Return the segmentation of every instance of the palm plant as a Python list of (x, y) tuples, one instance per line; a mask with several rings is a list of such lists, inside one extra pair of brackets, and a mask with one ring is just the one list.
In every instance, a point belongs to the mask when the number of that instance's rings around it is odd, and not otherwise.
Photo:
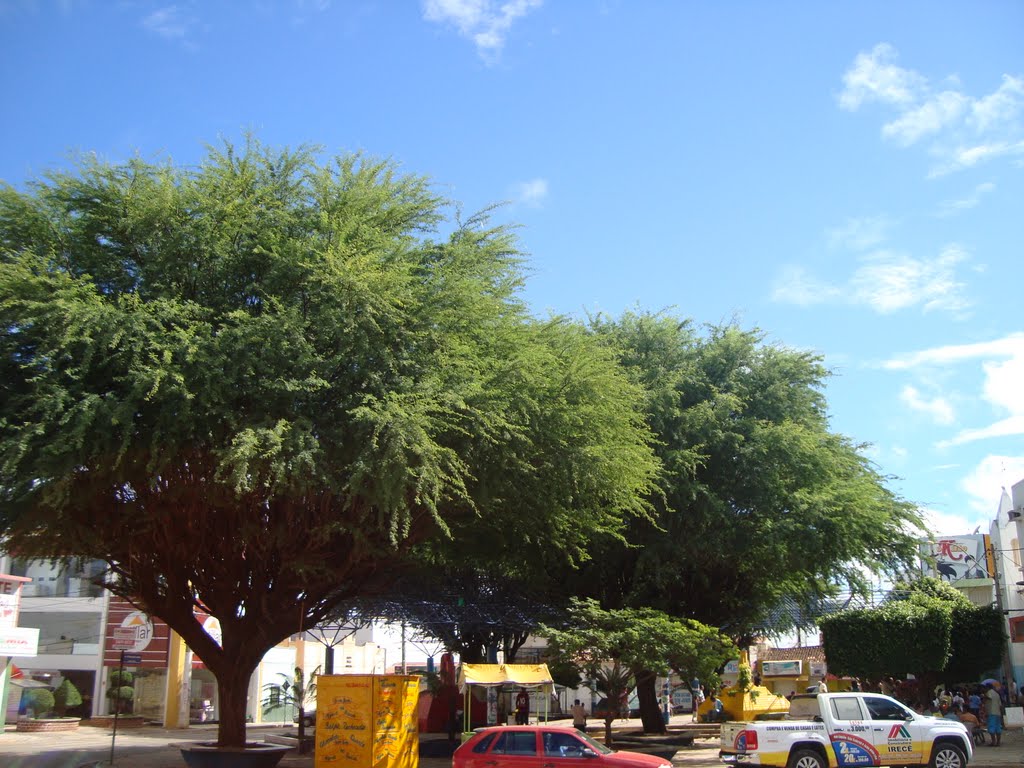
[(278, 674), (282, 681), (275, 683), (269, 683), (263, 686), (265, 697), (262, 702), (262, 711), (265, 716), (282, 707), (285, 714), (297, 710), (298, 720), (298, 735), (300, 742), (304, 739), (306, 721), (306, 705), (315, 702), (316, 694), (316, 678), (320, 673), (319, 666), (306, 677), (300, 667), (295, 667), (293, 677), (283, 673)]
[[(606, 707), (603, 714), (605, 727), (605, 743), (609, 745), (613, 742), (611, 727), (616, 715), (621, 713), (622, 702), (628, 700), (628, 694), (633, 685), (633, 678), (629, 671), (616, 658), (611, 667), (600, 667), (592, 670), (594, 684), (598, 692), (604, 694), (606, 699)], [(628, 705), (625, 713), (628, 718)]]

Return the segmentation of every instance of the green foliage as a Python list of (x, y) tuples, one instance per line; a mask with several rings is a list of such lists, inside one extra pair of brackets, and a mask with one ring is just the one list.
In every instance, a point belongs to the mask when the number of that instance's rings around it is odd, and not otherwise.
[(885, 602), (877, 608), (843, 612), (827, 617), (820, 622), (829, 669), (835, 673), (871, 679), (893, 676), (901, 677), (907, 673), (938, 678), (952, 684), (976, 679), (985, 672), (998, 667), (1004, 641), (1003, 618), (995, 608), (974, 606), (959, 590), (934, 578), (924, 578), (913, 582), (897, 584)]
[(112, 708), (116, 713), (123, 714), (130, 712), (132, 708), (131, 704), (134, 699), (134, 674), (128, 670), (112, 669), (109, 673), (106, 697), (111, 700)]
[(564, 661), (550, 663), (548, 666), (552, 679), (556, 685), (572, 689), (579, 688), (583, 682), (582, 676), (578, 667), (570, 662)]
[(563, 628), (545, 626), (537, 633), (548, 639), (548, 652), (556, 662), (567, 662), (576, 666), (589, 678), (594, 678), (611, 662), (620, 662), (629, 672), (652, 672), (657, 675), (665, 675), (674, 670), (685, 678), (711, 679), (715, 671), (736, 654), (736, 649), (731, 641), (717, 630), (693, 620), (676, 619), (653, 609), (604, 610), (593, 600), (572, 599)]
[[(394, 164), (356, 155), (322, 161), (312, 147), (276, 151), (249, 137), (242, 146), (211, 147), (202, 163), (187, 168), (135, 159), (115, 166), (86, 155), (75, 170), (54, 172), (22, 189), (0, 187), (0, 530), (26, 556), (78, 555), (103, 559), (117, 577), (115, 589), (179, 631), (221, 685), (220, 744), (244, 741), (244, 696), (234, 695), (268, 648), (330, 614), (338, 604), (395, 577), (415, 543), (450, 537), (453, 542), (490, 541), (497, 550), (515, 541), (553, 560), (584, 561), (591, 530), (617, 538), (627, 517), (641, 515), (657, 468), (640, 408), (642, 391), (618, 369), (615, 353), (566, 318), (532, 319), (520, 297), (522, 265), (513, 232), (482, 215), (446, 222), (447, 204), (422, 177), (400, 174)], [(222, 633), (218, 643), (192, 619), (197, 604), (218, 618)]]
[(82, 704), (82, 698), (77, 688), (73, 685), (69, 679), (65, 678), (60, 685), (54, 692), (54, 711), (60, 716), (65, 716), (67, 709)]
[(109, 685), (112, 687), (121, 686), (131, 686), (134, 680), (134, 675), (130, 670), (116, 669), (111, 669), (108, 678)]
[(831, 673), (877, 680), (887, 676), (902, 677), (910, 672), (918, 676), (927, 671), (944, 669), (950, 657), (951, 648), (952, 614), (941, 606), (922, 606), (909, 601), (888, 602), (875, 609), (851, 610), (825, 617), (820, 623), (825, 654)]
[(916, 542), (905, 529), (919, 518), (914, 507), (891, 493), (856, 443), (830, 430), (823, 391), (828, 374), (819, 355), (767, 342), (763, 333), (729, 324), (700, 331), (689, 322), (665, 313), (638, 313), (615, 320), (597, 317), (592, 331), (618, 351), (624, 367), (647, 394), (647, 424), (658, 439), (656, 450), (663, 465), (658, 492), (651, 497), (654, 517), (634, 520), (625, 535), (631, 547), (609, 540), (595, 553), (594, 568), (585, 570), (573, 587), (578, 592), (599, 595), (605, 604), (647, 605), (719, 626), (735, 638), (746, 637), (765, 625), (772, 609), (785, 599), (805, 607), (833, 593), (838, 583), (867, 590), (866, 573), (897, 571), (916, 558)]
[(1006, 641), (1004, 617), (994, 606), (977, 606), (969, 605), (954, 605), (952, 612), (952, 624), (954, 629), (951, 640), (951, 657), (942, 677), (950, 684), (976, 680), (985, 674), (1000, 667), (1002, 654)]
[(564, 622), (560, 627), (544, 626), (537, 633), (548, 640), (548, 652), (555, 663), (566, 663), (576, 666), (588, 678), (596, 681), (598, 690), (606, 695), (609, 703), (605, 716), (606, 740), (611, 740), (611, 723), (616, 715), (616, 702), (635, 685), (652, 682), (656, 676), (675, 671), (687, 680), (697, 677), (706, 680), (714, 679), (716, 670), (738, 653), (731, 640), (715, 629), (693, 620), (675, 618), (650, 608), (605, 610), (595, 601), (572, 598)]
[(928, 600), (937, 600), (950, 606), (970, 606), (971, 602), (962, 592), (946, 582), (934, 577), (922, 577), (911, 582), (901, 581), (895, 584), (886, 599), (887, 601), (900, 600), (908, 600), (922, 604), (928, 604)]
[(26, 707), (32, 710), (36, 717), (43, 717), (48, 715), (54, 711), (55, 707), (55, 697), (53, 692), (46, 688), (31, 688), (24, 691), (23, 696), (23, 700)]
[(750, 667), (749, 663), (743, 662), (738, 665), (738, 672), (736, 688), (740, 691), (745, 693), (751, 689), (753, 680), (751, 667)]

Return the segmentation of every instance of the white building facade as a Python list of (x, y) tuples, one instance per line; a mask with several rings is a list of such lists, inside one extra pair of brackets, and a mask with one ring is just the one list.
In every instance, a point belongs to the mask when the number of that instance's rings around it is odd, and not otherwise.
[(1021, 543), (1024, 539), (1024, 479), (1012, 486), (1009, 492), (1004, 489), (1000, 501), (997, 515), (990, 528), (996, 560), (996, 573), (999, 590), (999, 603), (1006, 617), (1006, 627), (1008, 638), (1007, 650), (1009, 673), (1020, 684), (1024, 679), (1024, 565), (1021, 554)]

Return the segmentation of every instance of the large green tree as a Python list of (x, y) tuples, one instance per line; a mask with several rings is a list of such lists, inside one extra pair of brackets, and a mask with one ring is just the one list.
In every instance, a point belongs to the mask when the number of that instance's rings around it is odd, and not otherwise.
[[(651, 496), (652, 517), (634, 519), (626, 533), (627, 547), (617, 539), (597, 533), (591, 564), (566, 577), (572, 592), (592, 595), (608, 608), (648, 606), (721, 628), (741, 644), (763, 631), (771, 612), (783, 600), (809, 606), (841, 586), (867, 589), (867, 573), (899, 570), (916, 557), (916, 542), (906, 528), (919, 520), (913, 507), (893, 494), (857, 445), (830, 429), (824, 388), (828, 372), (817, 354), (766, 341), (763, 333), (729, 324), (702, 329), (669, 313), (628, 312), (619, 319), (594, 318), (592, 331), (619, 352), (623, 366), (645, 390), (647, 419), (663, 466), (658, 492)], [(656, 723), (656, 712), (645, 712), (645, 719)]]
[[(584, 530), (617, 534), (624, 516), (641, 513), (655, 466), (639, 406), (639, 390), (586, 330), (559, 318), (534, 321), (520, 301), (521, 263), (513, 236), (484, 217), (449, 221), (446, 204), (423, 178), (400, 174), (393, 164), (352, 155), (321, 161), (315, 149), (274, 150), (249, 137), (240, 147), (211, 148), (196, 167), (143, 161), (111, 164), (85, 156), (76, 167), (0, 193), (0, 514), (9, 546), (24, 555), (84, 555), (108, 562), (112, 587), (179, 632), (218, 679), (221, 745), (242, 744), (248, 679), (266, 651), (289, 635), (311, 627), (348, 599), (387, 587), (414, 543), (438, 536), (459, 537), (481, 521), (505, 537), (541, 537), (572, 559), (585, 545)], [(219, 643), (194, 618), (196, 609), (218, 617), (223, 633)]]

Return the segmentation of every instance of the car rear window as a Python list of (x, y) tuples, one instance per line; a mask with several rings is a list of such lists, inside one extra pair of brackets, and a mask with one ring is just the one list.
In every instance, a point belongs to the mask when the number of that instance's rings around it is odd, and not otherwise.
[(518, 755), (536, 755), (537, 751), (536, 744), (536, 734), (532, 731), (506, 731), (500, 735), (492, 751), (495, 754)]
[(472, 748), (472, 752), (477, 753), (485, 753), (494, 740), (496, 735), (495, 733), (490, 733), (481, 738)]
[(818, 700), (816, 696), (799, 696), (793, 698), (790, 704), (790, 709), (788, 715), (788, 719), (795, 720), (810, 720), (821, 714)]

